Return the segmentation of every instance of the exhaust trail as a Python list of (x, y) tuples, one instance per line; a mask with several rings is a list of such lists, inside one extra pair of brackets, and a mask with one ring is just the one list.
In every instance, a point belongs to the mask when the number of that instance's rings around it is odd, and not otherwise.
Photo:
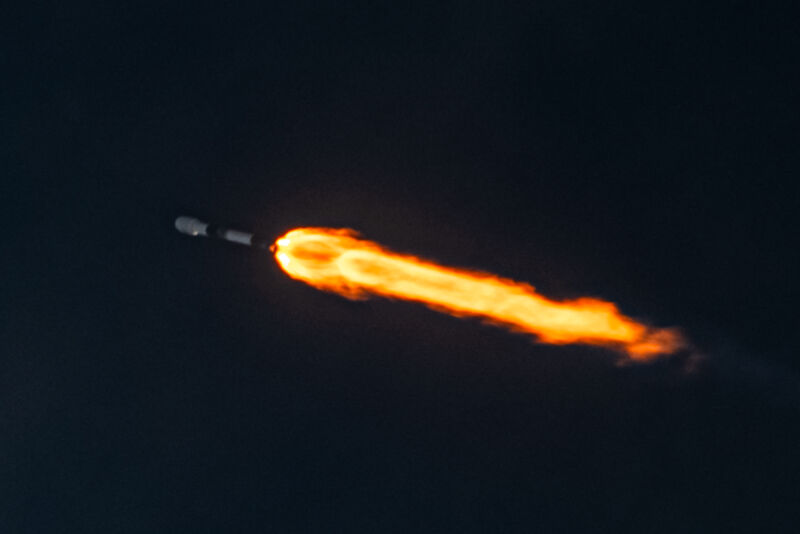
[(613, 303), (591, 298), (582, 298), (566, 301), (555, 301), (538, 294), (532, 285), (507, 279), (488, 273), (443, 266), (409, 255), (395, 253), (374, 242), (365, 240), (352, 230), (324, 228), (298, 228), (288, 232), (274, 243), (271, 248), (279, 265), (289, 276), (319, 289), (336, 293), (351, 299), (361, 299), (373, 295), (419, 302), (435, 310), (459, 317), (475, 317), (510, 330), (534, 335), (541, 343), (562, 344), (577, 343), (604, 346), (621, 352), (633, 360), (644, 361), (685, 348), (687, 344), (677, 329), (651, 327), (622, 314)]

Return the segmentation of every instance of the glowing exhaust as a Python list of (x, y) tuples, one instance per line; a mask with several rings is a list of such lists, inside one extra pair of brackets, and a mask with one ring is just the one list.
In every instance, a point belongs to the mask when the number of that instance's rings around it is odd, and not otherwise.
[(532, 334), (541, 342), (555, 344), (579, 343), (605, 346), (621, 351), (636, 360), (648, 360), (658, 355), (672, 353), (686, 345), (677, 330), (649, 327), (621, 314), (613, 303), (590, 298), (559, 302), (548, 299), (538, 294), (532, 286), (486, 273), (446, 267), (411, 256), (394, 253), (373, 242), (364, 240), (351, 230), (323, 228), (299, 228), (290, 231), (276, 241), (272, 248), (278, 263), (289, 276), (323, 290), (334, 292), (352, 299), (364, 298), (371, 295), (416, 301), (436, 310), (456, 316), (473, 316), (512, 330)]

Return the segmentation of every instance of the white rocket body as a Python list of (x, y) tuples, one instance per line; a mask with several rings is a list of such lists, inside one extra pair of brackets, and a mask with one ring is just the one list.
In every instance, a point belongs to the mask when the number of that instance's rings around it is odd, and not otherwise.
[(269, 248), (269, 241), (258, 237), (251, 233), (209, 224), (192, 217), (184, 216), (180, 216), (175, 221), (175, 228), (180, 232), (192, 236), (201, 236), (219, 239), (247, 246), (253, 246), (259, 248)]

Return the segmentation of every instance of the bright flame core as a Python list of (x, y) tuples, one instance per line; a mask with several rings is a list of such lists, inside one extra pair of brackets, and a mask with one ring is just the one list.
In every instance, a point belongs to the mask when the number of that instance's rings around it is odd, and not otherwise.
[(375, 243), (361, 239), (353, 230), (322, 228), (297, 228), (277, 240), (273, 248), (277, 262), (290, 277), (303, 281), (319, 289), (331, 291), (352, 299), (364, 298), (371, 294), (420, 302), (433, 309), (457, 316), (475, 316), (492, 323), (534, 335), (542, 342), (556, 344), (579, 343), (607, 346), (622, 351), (634, 360), (648, 360), (660, 354), (672, 353), (686, 345), (679, 333), (673, 329), (653, 328), (622, 315), (613, 303), (587, 298), (558, 302), (539, 295), (531, 285), (501, 278), (491, 274), (445, 267), (412, 256), (396, 254)]

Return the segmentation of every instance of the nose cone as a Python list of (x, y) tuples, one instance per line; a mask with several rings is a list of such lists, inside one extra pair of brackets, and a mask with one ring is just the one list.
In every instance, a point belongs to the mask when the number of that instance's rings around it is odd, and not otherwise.
[(175, 228), (182, 233), (193, 236), (201, 235), (206, 236), (206, 231), (208, 224), (192, 217), (182, 216), (175, 219)]

